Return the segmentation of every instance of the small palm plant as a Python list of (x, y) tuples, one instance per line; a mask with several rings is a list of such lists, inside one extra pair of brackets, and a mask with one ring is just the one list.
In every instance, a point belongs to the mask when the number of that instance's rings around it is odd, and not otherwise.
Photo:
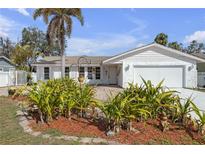
[(198, 117), (197, 121), (196, 119), (198, 126), (198, 128), (199, 134), (200, 132), (203, 136), (205, 133), (205, 111), (201, 111), (192, 101), (191, 105), (192, 103), (192, 108), (194, 112)]
[(125, 103), (126, 105), (127, 97), (123, 99), (122, 100), (119, 93), (118, 95), (117, 95), (113, 98), (110, 97), (104, 104), (101, 104), (101, 106), (99, 106), (101, 110), (104, 114), (107, 122), (107, 131), (111, 131), (114, 130), (117, 134), (120, 130), (120, 126), (123, 118), (123, 110)]
[(38, 84), (40, 85), (35, 85), (31, 88), (28, 96), (31, 101), (38, 107), (38, 110), (40, 117), (41, 122), (44, 123), (45, 121), (52, 120), (52, 108), (49, 102), (50, 98), (52, 95), (52, 89), (49, 87), (47, 87), (46, 83), (42, 82), (40, 83)]
[(75, 94), (71, 92), (67, 93), (69, 92), (64, 92), (60, 95), (60, 99), (62, 103), (62, 110), (66, 109), (65, 110), (65, 117), (69, 119), (70, 121), (71, 117), (71, 112), (74, 107), (75, 107), (76, 103), (73, 96)]
[(187, 98), (189, 99), (186, 99), (184, 103), (180, 102), (181, 101), (176, 101), (176, 114), (175, 116), (177, 121), (182, 123), (184, 126), (186, 123), (187, 117), (190, 116), (190, 112), (192, 111), (191, 104), (193, 104), (191, 97)]
[(75, 96), (74, 98), (76, 105), (75, 104), (76, 108), (80, 111), (80, 117), (85, 117), (86, 111), (89, 106), (95, 102), (94, 95), (94, 90), (91, 86), (87, 85), (82, 85), (82, 86), (77, 88), (75, 92)]

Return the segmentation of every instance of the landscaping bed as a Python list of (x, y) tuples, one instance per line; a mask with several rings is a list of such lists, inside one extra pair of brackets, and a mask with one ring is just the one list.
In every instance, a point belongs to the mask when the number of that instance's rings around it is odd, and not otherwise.
[(37, 124), (35, 120), (30, 121), (30, 125), (34, 131), (39, 131), (49, 133), (57, 135), (69, 135), (81, 137), (98, 137), (117, 142), (121, 144), (178, 144), (205, 144), (205, 139), (196, 132), (195, 131), (187, 130), (183, 127), (176, 124), (170, 123), (170, 130), (166, 132), (162, 132), (158, 127), (158, 120), (149, 120), (145, 122), (134, 122), (133, 127), (138, 131), (134, 132), (130, 132), (125, 130), (121, 130), (120, 133), (114, 136), (107, 136), (105, 132), (106, 129), (105, 124), (103, 121), (94, 122), (90, 119), (86, 119), (74, 117), (70, 120), (61, 116), (59, 119), (53, 121), (48, 124)]
[[(191, 97), (183, 100), (180, 98), (176, 91), (164, 88), (161, 81), (156, 87), (149, 81), (143, 80), (144, 85), (135, 85), (131, 84), (121, 92), (105, 101), (101, 100), (96, 100), (94, 97), (96, 92), (93, 87), (86, 84), (80, 84), (73, 80), (68, 78), (60, 79), (50, 80), (46, 82), (41, 82), (24, 90), (18, 90), (23, 93), (17, 93), (11, 97), (18, 101), (23, 113), (32, 120), (25, 120), (26, 117), (22, 117), (26, 124), (24, 126), (24, 121), (20, 123), (27, 132), (31, 134), (38, 135), (42, 134), (46, 136), (56, 136), (53, 138), (71, 140), (73, 139), (83, 144), (167, 144), (205, 144), (205, 112), (199, 109), (193, 102)], [(191, 110), (197, 114), (198, 118), (197, 120), (192, 118), (190, 114)]]

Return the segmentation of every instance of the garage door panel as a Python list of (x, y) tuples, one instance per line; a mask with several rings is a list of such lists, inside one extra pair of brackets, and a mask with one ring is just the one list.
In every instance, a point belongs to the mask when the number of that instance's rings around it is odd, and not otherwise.
[(181, 67), (149, 67), (146, 66), (142, 67), (135, 67), (134, 76), (134, 82), (140, 84), (142, 84), (143, 83), (141, 79), (141, 77), (145, 79), (146, 80), (151, 80), (154, 85), (157, 85), (160, 81), (164, 80), (164, 86), (171, 87), (183, 87), (183, 68)]

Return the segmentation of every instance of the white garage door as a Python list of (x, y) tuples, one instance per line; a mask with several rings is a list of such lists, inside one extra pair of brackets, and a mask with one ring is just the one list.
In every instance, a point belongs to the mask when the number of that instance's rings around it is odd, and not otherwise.
[(141, 77), (145, 79), (146, 80), (151, 80), (154, 85), (156, 85), (161, 81), (164, 79), (164, 86), (171, 87), (183, 87), (183, 67), (174, 67), (164, 66), (160, 67), (144, 66), (139, 66), (141, 67), (136, 66), (134, 70), (134, 82), (140, 84), (142, 84), (143, 83), (141, 79)]

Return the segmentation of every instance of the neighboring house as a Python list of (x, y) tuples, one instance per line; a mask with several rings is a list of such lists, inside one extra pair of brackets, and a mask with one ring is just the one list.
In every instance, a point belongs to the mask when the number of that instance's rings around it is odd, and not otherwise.
[[(95, 84), (111, 84), (118, 85), (122, 87), (127, 87), (129, 83), (135, 83), (142, 84), (141, 76), (146, 80), (151, 80), (155, 85), (159, 82), (164, 79), (164, 85), (168, 87), (191, 87), (189, 88), (197, 87), (197, 63), (205, 63), (204, 59), (188, 54), (154, 43), (145, 46), (134, 49), (112, 57), (105, 57), (99, 56), (95, 57), (91, 56), (87, 56), (83, 58), (76, 56), (70, 56), (66, 57), (65, 64), (65, 75), (77, 80), (80, 75), (84, 75), (86, 83)], [(38, 80), (45, 80), (55, 78), (59, 78), (61, 75), (61, 64), (60, 57), (45, 57), (44, 59), (32, 65), (36, 67)], [(80, 61), (80, 66), (78, 65), (78, 61)]]
[[(198, 76), (198, 86), (203, 87), (205, 87), (205, 62), (203, 63), (199, 63), (197, 64)], [(192, 55), (196, 56), (205, 60), (205, 53), (193, 53)]]
[(15, 70), (15, 66), (9, 59), (4, 56), (0, 56), (0, 72), (7, 72)]
[(5, 86), (12, 85), (14, 82), (13, 77), (14, 79), (14, 73), (13, 73), (15, 70), (15, 66), (9, 59), (4, 56), (0, 56), (0, 87)]

